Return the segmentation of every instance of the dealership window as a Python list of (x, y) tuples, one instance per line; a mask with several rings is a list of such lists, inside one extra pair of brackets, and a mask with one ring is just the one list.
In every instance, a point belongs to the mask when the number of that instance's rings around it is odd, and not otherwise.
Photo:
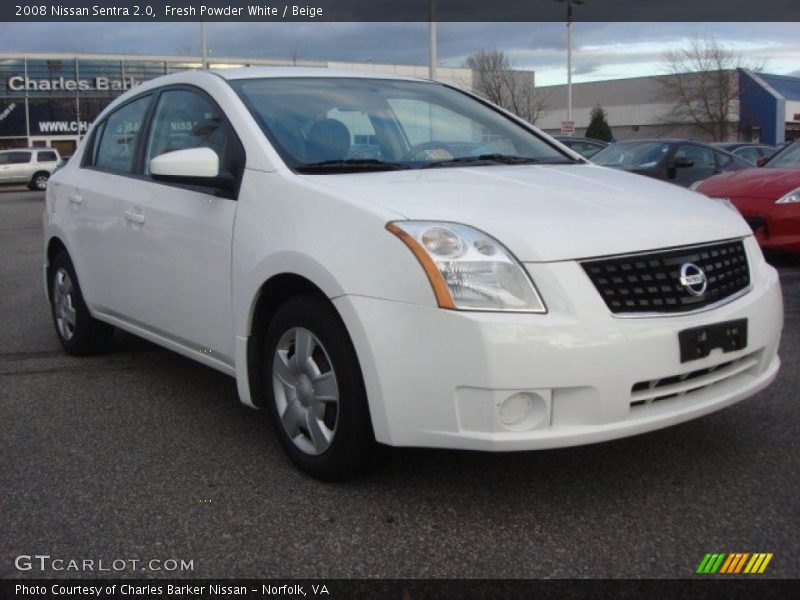
[(0, 150), (4, 150), (8, 149), (19, 148), (28, 146), (28, 142), (27, 138), (21, 137), (19, 138), (0, 138)]
[(134, 168), (135, 153), (141, 131), (142, 122), (151, 99), (151, 96), (145, 96), (123, 106), (110, 115), (105, 121), (105, 125), (99, 138), (93, 163), (96, 167), (120, 173), (131, 173)]
[[(31, 97), (45, 97), (70, 95), (74, 99), (78, 89), (67, 89), (67, 85), (72, 88), (76, 79), (76, 63), (74, 59), (28, 59), (27, 64), (27, 76), (30, 81), (36, 82), (35, 86), (27, 90), (27, 95)], [(20, 71), (19, 75), (24, 75)]]
[(209, 99), (198, 93), (183, 89), (167, 91), (161, 94), (155, 113), (146, 154), (146, 170), (149, 160), (167, 152), (191, 148), (206, 147), (215, 151), (220, 158), (220, 171), (236, 172), (231, 163), (232, 158), (229, 143), (232, 133), (222, 118), (218, 109)]

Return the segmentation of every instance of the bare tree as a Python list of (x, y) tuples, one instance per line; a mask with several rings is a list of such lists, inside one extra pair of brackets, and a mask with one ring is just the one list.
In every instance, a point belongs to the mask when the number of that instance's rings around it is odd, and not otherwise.
[(473, 86), (476, 92), (491, 102), (508, 110), (529, 122), (534, 123), (547, 110), (546, 99), (535, 87), (533, 73), (516, 69), (512, 60), (501, 50), (482, 50), (469, 56), (463, 65), (473, 71)]
[(671, 107), (663, 119), (666, 124), (676, 126), (690, 126), (706, 134), (715, 141), (725, 141), (735, 124), (732, 120), (739, 97), (738, 68), (763, 70), (764, 64), (749, 64), (737, 53), (725, 47), (711, 37), (693, 37), (687, 48), (667, 51), (663, 56), (664, 71), (668, 74), (656, 78), (660, 85), (658, 101), (668, 103)]

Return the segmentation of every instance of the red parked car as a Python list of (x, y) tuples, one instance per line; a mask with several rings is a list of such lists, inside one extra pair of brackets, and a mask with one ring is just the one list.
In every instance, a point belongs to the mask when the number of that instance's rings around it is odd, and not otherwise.
[(795, 252), (800, 253), (800, 140), (783, 148), (760, 167), (722, 174), (703, 181), (693, 188), (712, 198), (726, 198), (730, 200), (751, 226), (762, 248)]

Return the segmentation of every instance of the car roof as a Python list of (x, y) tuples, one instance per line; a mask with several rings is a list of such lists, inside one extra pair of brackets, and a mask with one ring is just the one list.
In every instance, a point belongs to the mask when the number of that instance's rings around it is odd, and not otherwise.
[(22, 147), (20, 148), (9, 148), (0, 150), (0, 152), (9, 152), (30, 151), (58, 151), (54, 148), (43, 147)]
[(371, 79), (388, 79), (423, 82), (429, 82), (429, 80), (389, 73), (351, 69), (328, 68), (324, 67), (278, 66), (274, 67), (247, 67), (224, 69), (212, 69), (211, 72), (227, 80), (235, 80), (265, 78), (348, 78)]
[(737, 149), (743, 147), (765, 147), (772, 148), (769, 144), (757, 142), (717, 142), (709, 144), (715, 147), (724, 148), (735, 148)]
[(554, 135), (553, 137), (558, 140), (565, 140), (586, 141), (592, 143), (596, 143), (604, 145), (609, 144), (607, 142), (593, 138), (589, 138), (581, 136)]

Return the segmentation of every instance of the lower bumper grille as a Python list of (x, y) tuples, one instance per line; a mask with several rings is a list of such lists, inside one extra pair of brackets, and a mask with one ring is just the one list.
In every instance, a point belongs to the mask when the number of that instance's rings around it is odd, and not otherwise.
[(674, 398), (679, 398), (699, 392), (726, 381), (755, 367), (759, 364), (759, 351), (731, 361), (710, 367), (655, 380), (639, 382), (632, 386), (630, 406), (635, 408)]
[(582, 261), (581, 265), (612, 312), (616, 314), (629, 313), (674, 313), (695, 310), (718, 302), (736, 294), (750, 286), (750, 274), (744, 243), (740, 240), (647, 253)]

